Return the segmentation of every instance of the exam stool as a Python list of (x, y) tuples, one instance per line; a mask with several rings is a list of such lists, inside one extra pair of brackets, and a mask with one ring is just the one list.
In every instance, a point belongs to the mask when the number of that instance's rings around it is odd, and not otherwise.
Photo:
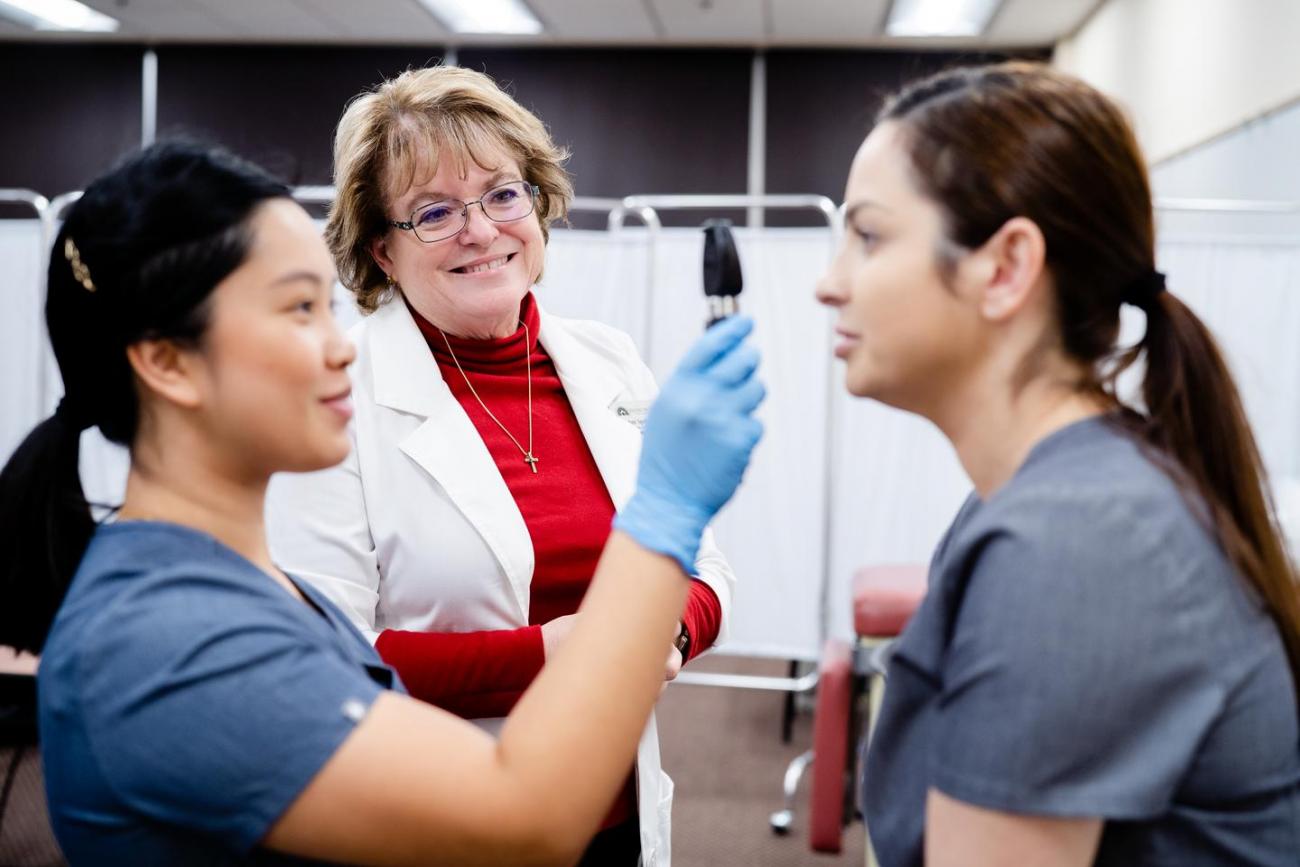
[[(853, 620), (856, 643), (833, 639), (826, 641), (819, 663), (817, 692), (814, 709), (813, 749), (791, 761), (784, 780), (785, 809), (772, 815), (771, 826), (778, 833), (786, 833), (793, 820), (793, 802), (799, 781), (805, 769), (812, 764), (809, 831), (809, 847), (816, 852), (837, 853), (842, 849), (842, 829), (855, 814), (856, 764), (850, 748), (864, 724), (868, 739), (882, 700), (889, 648), (915, 612), (925, 594), (928, 570), (922, 563), (867, 566), (855, 573), (853, 581)], [(864, 721), (860, 707), (864, 693), (868, 697)]]

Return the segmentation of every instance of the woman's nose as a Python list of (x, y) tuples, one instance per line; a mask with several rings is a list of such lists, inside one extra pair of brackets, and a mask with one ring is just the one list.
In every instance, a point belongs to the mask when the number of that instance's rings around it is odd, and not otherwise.
[(828, 272), (821, 277), (816, 286), (815, 293), (816, 300), (822, 304), (833, 307), (840, 306), (844, 300), (843, 292), (838, 288), (838, 282), (834, 278), (833, 272)]
[(356, 358), (356, 346), (349, 336), (339, 328), (337, 322), (331, 325), (332, 331), (327, 344), (326, 353), (327, 364), (335, 368), (347, 368)]
[(480, 201), (467, 205), (466, 224), (460, 235), (461, 242), (482, 245), (492, 242), (499, 233), (494, 222), (487, 217)]

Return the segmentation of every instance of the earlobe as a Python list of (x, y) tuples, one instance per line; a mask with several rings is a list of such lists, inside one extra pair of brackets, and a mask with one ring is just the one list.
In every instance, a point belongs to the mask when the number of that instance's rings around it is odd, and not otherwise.
[(184, 351), (170, 340), (142, 340), (127, 347), (128, 360), (136, 376), (146, 389), (172, 404), (185, 408), (196, 408), (201, 403), (201, 393), (196, 381), (196, 372), (191, 353)]

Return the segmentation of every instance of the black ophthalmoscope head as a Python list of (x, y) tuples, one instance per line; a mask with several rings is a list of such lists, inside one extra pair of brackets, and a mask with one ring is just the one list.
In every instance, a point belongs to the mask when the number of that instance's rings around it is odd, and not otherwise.
[(743, 289), (743, 279), (738, 252), (731, 230), (731, 223), (727, 220), (711, 220), (704, 224), (705, 241), (703, 259), (703, 274), (704, 290), (709, 308), (709, 325), (738, 312), (739, 308), (737, 297)]

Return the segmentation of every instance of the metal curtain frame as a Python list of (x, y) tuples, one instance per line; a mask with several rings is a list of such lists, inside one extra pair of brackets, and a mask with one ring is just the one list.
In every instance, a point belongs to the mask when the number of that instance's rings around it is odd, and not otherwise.
[[(646, 312), (642, 346), (648, 346), (651, 335), (649, 302), (652, 296), (654, 275), (654, 261), (659, 232), (662, 227), (656, 214), (650, 209), (636, 209), (632, 212), (641, 219), (647, 228), (648, 261), (646, 277)], [(625, 199), (576, 196), (570, 200), (568, 212), (610, 213), (623, 207)], [(294, 187), (291, 194), (299, 203), (307, 204), (330, 205), (335, 200), (337, 192), (335, 187), (327, 185), (311, 185)]]
[[(608, 224), (611, 233), (619, 233), (629, 215), (635, 214), (649, 225), (659, 226), (658, 210), (716, 211), (726, 209), (748, 209), (751, 214), (766, 209), (811, 210), (821, 214), (829, 230), (828, 258), (834, 255), (843, 223), (841, 209), (828, 197), (817, 195), (780, 194), (722, 194), (718, 195), (633, 195), (624, 198), (620, 206), (609, 213)], [(823, 504), (825, 512), (822, 534), (823, 564), (819, 581), (818, 616), (819, 644), (829, 634), (831, 549), (834, 524), (834, 474), (832, 466), (836, 437), (834, 361), (828, 353), (826, 373), (827, 419), (823, 473)], [(766, 690), (793, 693), (807, 692), (817, 685), (818, 675), (815, 670), (800, 677), (773, 677), (717, 673), (682, 672), (673, 682), (690, 685)], [(647, 328), (649, 328), (653, 281), (651, 277), (647, 301)]]
[[(47, 253), (51, 250), (65, 211), (82, 197), (83, 191), (74, 191), (61, 194), (52, 199), (42, 216), (42, 240), (43, 248)], [(42, 362), (38, 377), (41, 399), (51, 405), (51, 384), (54, 379), (55, 371), (48, 356)], [(47, 279), (43, 278), (40, 284), (40, 304), (44, 306), (48, 289)], [(42, 417), (46, 408), (42, 407)]]
[(1275, 214), (1300, 213), (1300, 201), (1270, 200), (1243, 200), (1208, 198), (1156, 197), (1153, 203), (1155, 211), (1186, 212), (1231, 213)]
[[(304, 204), (332, 204), (337, 195), (336, 187), (329, 185), (305, 185), (294, 187), (291, 192), (294, 199)], [(569, 210), (574, 211), (602, 213), (610, 212), (623, 206), (625, 199), (576, 196), (570, 201)], [(659, 228), (657, 221), (652, 214), (647, 223), (654, 221), (654, 228)]]
[[(50, 247), (45, 242), (45, 217), (50, 205), (49, 199), (40, 194), (28, 189), (0, 189), (0, 203), (25, 205), (33, 209), (41, 225), (42, 253)], [(45, 414), (45, 397), (48, 378), (48, 360), (43, 354), (37, 372), (37, 395), (36, 418), (43, 418)], [(39, 279), (38, 294), (38, 310), (43, 309), (45, 294), (44, 285), (47, 278), (45, 268), (38, 268)], [(40, 329), (44, 325), (38, 321), (35, 325)]]
[[(655, 274), (655, 258), (662, 224), (652, 208), (632, 208), (630, 213), (638, 217), (644, 225), (647, 233), (647, 262), (645, 278), (644, 309), (641, 346), (649, 348), (653, 333), (653, 320), (651, 316)], [(618, 229), (610, 233), (617, 236), (622, 227), (623, 220), (628, 212), (624, 211), (626, 199), (575, 196), (570, 202), (569, 212), (608, 213), (607, 225), (612, 227), (615, 212), (624, 212), (624, 217), (620, 219)]]

